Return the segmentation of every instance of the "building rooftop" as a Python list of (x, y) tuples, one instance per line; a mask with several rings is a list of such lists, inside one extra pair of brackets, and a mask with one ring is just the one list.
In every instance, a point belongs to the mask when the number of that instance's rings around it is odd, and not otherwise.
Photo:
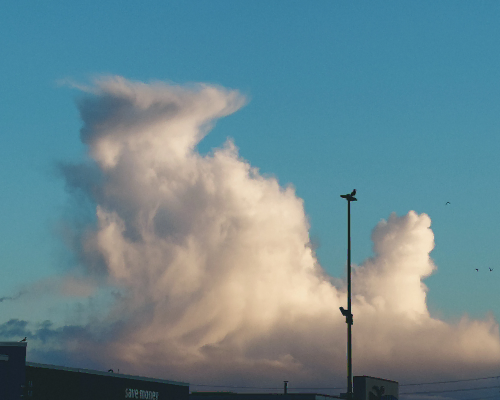
[(27, 347), (27, 342), (25, 341), (23, 342), (0, 342), (0, 347), (9, 346)]
[(107, 372), (95, 370), (88, 369), (59, 366), (48, 364), (36, 363), (30, 362), (26, 362), (26, 367), (41, 368), (59, 370), (96, 375), (108, 376), (117, 378), (138, 380), (150, 382), (155, 382), (165, 384), (170, 384), (184, 386), (189, 386), (189, 383), (165, 380), (161, 379), (144, 377), (113, 372)]

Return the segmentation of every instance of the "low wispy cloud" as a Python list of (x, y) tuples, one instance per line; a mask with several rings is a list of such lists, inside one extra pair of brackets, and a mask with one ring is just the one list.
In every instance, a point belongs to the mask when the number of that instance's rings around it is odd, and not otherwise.
[(24, 291), (19, 291), (18, 293), (12, 296), (8, 296), (0, 297), (0, 303), (4, 302), (5, 301), (11, 301), (16, 300), (22, 296), (27, 292)]
[[(88, 147), (91, 162), (61, 167), (70, 193), (94, 205), (95, 217), (84, 226), (76, 226), (71, 245), (80, 262), (80, 269), (66, 285), (83, 295), (92, 293), (94, 281), (116, 293), (107, 300), (105, 317), (91, 315), (78, 327), (38, 327), (33, 344), (39, 357), (51, 348), (69, 360), (92, 363), (106, 368), (113, 364), (128, 372), (201, 383), (275, 383), (284, 380), (324, 386), (345, 382), (346, 326), (338, 306), (345, 306), (346, 288), (341, 285), (334, 286), (314, 256), (303, 203), (291, 186), (281, 187), (275, 178), (265, 177), (240, 156), (231, 139), (208, 155), (200, 155), (195, 148), (217, 119), (237, 111), (246, 101), (238, 92), (208, 85), (174, 86), (161, 83), (145, 84), (114, 77), (100, 79), (78, 102), (82, 121), (81, 139)], [(497, 322), (491, 317), (481, 321), (465, 318), (454, 324), (431, 317), (426, 304), (427, 289), (422, 280), (436, 269), (429, 255), (435, 244), (429, 216), (411, 211), (403, 216), (391, 215), (376, 226), (373, 233), (374, 256), (355, 268), (353, 279), (354, 340), (355, 374), (375, 375), (400, 381), (489, 373), (500, 363), (500, 341)], [(86, 277), (81, 286), (75, 276)]]

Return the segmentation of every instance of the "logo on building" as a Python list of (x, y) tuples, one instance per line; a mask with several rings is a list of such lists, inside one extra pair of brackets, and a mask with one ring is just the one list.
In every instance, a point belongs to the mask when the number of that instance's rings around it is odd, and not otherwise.
[(125, 389), (125, 398), (128, 399), (152, 400), (159, 400), (159, 392), (143, 390), (126, 388), (128, 389)]

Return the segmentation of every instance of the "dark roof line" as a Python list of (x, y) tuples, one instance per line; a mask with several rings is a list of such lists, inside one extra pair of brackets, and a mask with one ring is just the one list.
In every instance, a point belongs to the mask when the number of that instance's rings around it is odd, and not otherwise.
[(129, 379), (160, 383), (164, 384), (168, 384), (184, 386), (189, 386), (189, 383), (179, 382), (160, 379), (125, 374), (87, 369), (66, 367), (48, 364), (44, 364), (31, 362), (26, 362), (26, 366), (37, 368), (44, 368), (51, 369), (90, 374), (95, 375), (110, 376), (125, 379)]

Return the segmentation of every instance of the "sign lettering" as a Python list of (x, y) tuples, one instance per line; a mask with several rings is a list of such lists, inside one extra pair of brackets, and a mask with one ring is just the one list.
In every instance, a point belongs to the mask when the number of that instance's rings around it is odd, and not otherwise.
[(125, 398), (128, 399), (151, 400), (159, 400), (159, 392), (144, 390), (126, 388), (125, 391)]

